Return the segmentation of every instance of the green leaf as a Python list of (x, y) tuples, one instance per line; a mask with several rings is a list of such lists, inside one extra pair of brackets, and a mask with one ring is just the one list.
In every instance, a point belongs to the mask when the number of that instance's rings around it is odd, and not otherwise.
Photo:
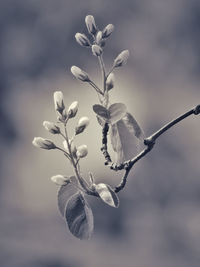
[(100, 198), (107, 204), (113, 207), (118, 208), (119, 206), (119, 200), (117, 194), (113, 191), (109, 185), (102, 183), (95, 185), (95, 188), (97, 192), (98, 193)]
[(115, 123), (124, 117), (126, 113), (127, 108), (126, 108), (125, 104), (121, 103), (115, 103), (110, 106), (108, 110), (109, 110), (109, 118), (110, 116), (109, 120), (111, 124), (114, 124)]
[(131, 114), (127, 113), (126, 113), (124, 117), (116, 123), (111, 126), (110, 134), (111, 142), (113, 149), (116, 153), (116, 163), (121, 163), (125, 161), (130, 159), (138, 153), (139, 145), (143, 144), (144, 136), (144, 135), (141, 129), (136, 121), (132, 116)]
[(97, 115), (101, 117), (105, 120), (109, 120), (110, 117), (109, 112), (106, 108), (101, 105), (97, 104), (93, 105), (93, 110)]
[(60, 187), (58, 191), (57, 198), (58, 208), (60, 212), (63, 217), (65, 216), (65, 211), (67, 202), (70, 196), (76, 192), (77, 190), (74, 186), (73, 184), (77, 184), (77, 180), (75, 176), (71, 176), (70, 179), (73, 183), (69, 183)]
[(67, 203), (65, 216), (70, 232), (76, 237), (80, 239), (89, 239), (91, 236), (94, 227), (92, 210), (91, 209), (84, 197), (82, 193), (79, 192), (75, 194), (69, 199)]

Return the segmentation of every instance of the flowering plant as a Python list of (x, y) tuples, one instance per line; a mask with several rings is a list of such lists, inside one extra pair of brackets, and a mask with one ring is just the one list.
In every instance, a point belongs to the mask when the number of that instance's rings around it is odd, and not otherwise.
[[(88, 15), (85, 19), (87, 29), (90, 36), (88, 37), (82, 33), (75, 33), (75, 40), (82, 46), (91, 49), (92, 54), (98, 59), (102, 75), (102, 89), (96, 84), (87, 73), (77, 66), (72, 66), (71, 71), (75, 78), (90, 85), (96, 92), (100, 103), (93, 105), (93, 110), (102, 129), (102, 145), (101, 150), (105, 158), (105, 163), (110, 169), (115, 171), (124, 170), (124, 174), (119, 185), (114, 188), (107, 184), (103, 183), (95, 184), (95, 180), (91, 172), (89, 175), (89, 182), (81, 175), (80, 163), (82, 159), (87, 156), (88, 152), (87, 146), (83, 145), (76, 147), (75, 141), (77, 136), (85, 131), (89, 123), (88, 117), (82, 117), (78, 122), (74, 130), (73, 136), (68, 137), (68, 125), (71, 119), (75, 118), (78, 111), (78, 102), (74, 101), (66, 110), (62, 91), (56, 91), (54, 94), (54, 100), (55, 110), (57, 114), (57, 124), (52, 122), (44, 121), (43, 126), (52, 134), (60, 135), (63, 139), (63, 147), (59, 147), (50, 140), (39, 137), (35, 137), (33, 141), (33, 145), (40, 148), (48, 150), (56, 149), (61, 151), (70, 162), (73, 167), (74, 173), (72, 176), (68, 176), (59, 174), (51, 177), (52, 182), (59, 185), (58, 198), (58, 205), (60, 213), (65, 219), (68, 225), (70, 232), (79, 239), (89, 239), (93, 231), (93, 216), (92, 211), (85, 197), (87, 195), (97, 197), (110, 206), (116, 208), (120, 205), (117, 193), (125, 187), (128, 175), (134, 164), (152, 150), (158, 137), (170, 128), (179, 122), (192, 114), (196, 115), (200, 113), (200, 104), (173, 120), (147, 138), (145, 136), (139, 125), (135, 119), (127, 110), (125, 104), (121, 103), (115, 103), (111, 104), (109, 97), (110, 90), (114, 88), (115, 81), (114, 72), (117, 68), (124, 66), (127, 62), (129, 55), (129, 50), (124, 50), (114, 59), (113, 64), (107, 73), (103, 58), (104, 47), (107, 40), (114, 30), (113, 24), (108, 24), (103, 30), (99, 30), (92, 15)], [(131, 138), (144, 145), (146, 147), (132, 159), (127, 151), (123, 134), (124, 130), (128, 132)], [(110, 137), (113, 150), (116, 155), (116, 159), (114, 163), (108, 151), (107, 138), (108, 133)], [(75, 187), (77, 192), (69, 198), (67, 192), (71, 186)], [(62, 125), (62, 129), (58, 124)]]

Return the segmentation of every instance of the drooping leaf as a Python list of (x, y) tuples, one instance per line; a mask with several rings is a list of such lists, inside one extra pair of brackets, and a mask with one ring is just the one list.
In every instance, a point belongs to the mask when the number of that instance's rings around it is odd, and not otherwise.
[(70, 197), (70, 198), (67, 203), (65, 216), (70, 232), (76, 237), (80, 239), (89, 239), (91, 236), (94, 227), (92, 210), (91, 209), (84, 197), (82, 193), (79, 192)]
[(117, 208), (119, 205), (119, 200), (117, 194), (113, 191), (109, 185), (102, 183), (95, 185), (95, 188), (97, 192), (98, 193), (100, 198), (107, 204), (113, 207)]
[(111, 142), (113, 149), (114, 150), (116, 155), (116, 160), (115, 158), (116, 163), (121, 163), (126, 160), (125, 159), (122, 145), (121, 138), (119, 134), (118, 127), (117, 123), (111, 126), (110, 134)]
[(116, 163), (121, 163), (126, 160), (130, 159), (138, 153), (138, 149), (140, 144), (144, 144), (140, 141), (143, 141), (144, 137), (144, 135), (141, 129), (138, 124), (132, 116), (128, 113), (126, 113), (126, 115), (120, 120), (116, 123), (111, 126), (110, 136), (113, 149), (116, 153)]
[(100, 126), (104, 127), (105, 123), (105, 120), (101, 118), (101, 117), (97, 115), (96, 117), (98, 122)]
[(122, 119), (124, 123), (130, 132), (131, 133), (137, 137), (139, 139), (143, 141), (145, 137), (143, 132), (139, 125), (132, 115), (130, 113), (126, 113), (124, 117)]
[(126, 109), (127, 111), (125, 104), (121, 103), (115, 103), (111, 105), (108, 110), (109, 110), (109, 114), (110, 116), (109, 120), (111, 124), (114, 124), (115, 123), (124, 117), (126, 113)]
[(65, 185), (62, 185), (59, 189), (57, 194), (58, 208), (60, 212), (63, 217), (65, 216), (65, 210), (67, 202), (70, 196), (76, 192), (77, 190), (74, 186), (73, 184), (77, 184), (77, 180), (76, 180), (75, 176), (71, 176), (70, 179), (73, 183), (69, 183)]
[(101, 117), (105, 120), (109, 120), (110, 116), (109, 117), (109, 112), (106, 108), (101, 105), (97, 104), (96, 104), (94, 105), (93, 106), (93, 110), (97, 115)]

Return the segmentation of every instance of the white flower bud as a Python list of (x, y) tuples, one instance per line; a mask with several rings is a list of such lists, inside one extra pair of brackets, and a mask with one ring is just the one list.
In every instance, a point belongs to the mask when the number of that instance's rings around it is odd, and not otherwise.
[(62, 175), (56, 175), (51, 177), (51, 181), (58, 185), (62, 186), (68, 184), (70, 181), (70, 179), (65, 177)]
[(89, 118), (87, 117), (82, 117), (79, 121), (77, 126), (75, 130), (75, 134), (77, 135), (83, 132), (88, 125), (89, 123)]
[(68, 118), (72, 118), (76, 116), (78, 109), (78, 102), (76, 101), (74, 101), (69, 107), (67, 112)]
[(129, 51), (127, 50), (122, 51), (119, 55), (118, 55), (114, 61), (113, 67), (120, 67), (126, 64), (127, 61), (129, 56)]
[(72, 74), (76, 77), (75, 78), (80, 80), (84, 82), (89, 82), (90, 80), (88, 74), (82, 70), (78, 67), (76, 66), (72, 66), (71, 69)]
[(78, 158), (82, 158), (86, 156), (87, 156), (88, 152), (88, 150), (86, 145), (82, 145), (78, 147), (77, 150), (76, 154)]
[(62, 113), (65, 108), (63, 97), (63, 93), (61, 91), (58, 91), (54, 92), (54, 98), (55, 110), (62, 114)]
[(87, 47), (91, 46), (90, 45), (90, 42), (86, 35), (81, 33), (76, 33), (75, 36), (76, 41), (82, 46)]
[(42, 138), (43, 137), (35, 137), (32, 142), (33, 145), (40, 148), (49, 150), (51, 149), (55, 149), (56, 147), (55, 145), (51, 140)]
[(98, 31), (97, 35), (96, 36), (96, 43), (99, 44), (101, 43), (102, 39), (102, 31)]
[(92, 45), (92, 51), (93, 55), (98, 57), (99, 56), (101, 55), (103, 51), (101, 47), (98, 45)]
[(112, 24), (108, 24), (103, 30), (102, 34), (102, 38), (106, 38), (109, 37), (114, 30), (114, 25)]
[(60, 128), (56, 125), (53, 123), (48, 121), (44, 121), (43, 124), (43, 125), (47, 131), (48, 131), (53, 134), (59, 134), (60, 132)]
[(112, 89), (114, 86), (115, 77), (113, 73), (110, 73), (106, 80), (106, 88), (108, 91)]
[[(71, 140), (69, 140), (69, 144), (71, 148), (71, 151), (73, 155), (75, 154), (77, 150), (76, 146), (75, 146), (73, 141)], [(67, 153), (68, 152), (69, 154), (68, 146), (66, 141), (67, 140), (63, 141), (63, 145)]]
[(94, 18), (92, 15), (87, 15), (85, 19), (85, 22), (89, 33), (93, 35), (95, 35), (97, 31), (97, 29)]

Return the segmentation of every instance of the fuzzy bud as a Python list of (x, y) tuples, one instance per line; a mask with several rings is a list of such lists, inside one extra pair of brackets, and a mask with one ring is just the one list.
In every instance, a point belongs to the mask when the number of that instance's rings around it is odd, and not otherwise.
[(62, 186), (68, 184), (70, 182), (69, 178), (67, 178), (62, 175), (56, 175), (51, 177), (51, 181), (58, 185)]
[(102, 34), (102, 38), (106, 38), (109, 37), (114, 30), (114, 25), (113, 24), (109, 24), (103, 29)]
[(48, 131), (53, 134), (59, 134), (60, 132), (60, 128), (56, 125), (53, 123), (48, 121), (44, 121), (43, 124), (43, 125), (47, 131)]
[(82, 145), (78, 147), (77, 150), (76, 154), (78, 158), (82, 158), (86, 156), (87, 156), (88, 152), (88, 150), (86, 145)]
[(92, 45), (92, 51), (93, 55), (98, 57), (99, 56), (101, 55), (103, 51), (101, 47), (98, 45)]
[(74, 101), (69, 107), (67, 112), (68, 118), (72, 118), (76, 116), (78, 109), (78, 102), (76, 101)]
[(115, 77), (113, 73), (110, 73), (108, 77), (107, 76), (106, 84), (106, 88), (108, 91), (112, 89), (114, 86)]
[(96, 43), (99, 44), (101, 43), (102, 39), (102, 31), (98, 31), (97, 35), (96, 36)]
[(82, 70), (78, 67), (76, 66), (72, 66), (71, 69), (71, 71), (75, 78), (80, 80), (84, 82), (89, 82), (90, 80), (88, 74)]
[(82, 117), (79, 121), (77, 126), (75, 130), (75, 134), (77, 135), (83, 132), (88, 125), (89, 123), (89, 118), (87, 117)]
[(63, 97), (63, 93), (61, 91), (58, 91), (54, 92), (54, 100), (55, 110), (59, 112), (61, 115), (62, 113), (65, 108)]
[(85, 19), (85, 22), (89, 33), (93, 35), (95, 35), (97, 31), (97, 29), (95, 21), (93, 16), (91, 15), (87, 15)]
[[(75, 143), (71, 140), (69, 140), (69, 143), (71, 151), (73, 155), (75, 154), (77, 150), (75, 145), (73, 144)], [(66, 151), (69, 153), (68, 146), (66, 141), (67, 140), (63, 141), (63, 145)]]
[(87, 47), (91, 46), (90, 45), (90, 42), (86, 35), (81, 33), (76, 33), (75, 36), (76, 41), (82, 46)]
[(129, 56), (129, 51), (127, 50), (122, 51), (119, 55), (118, 55), (114, 61), (113, 67), (120, 67), (126, 64), (127, 61)]
[(51, 149), (55, 149), (56, 147), (55, 145), (51, 140), (45, 139), (41, 137), (35, 137), (32, 142), (33, 145), (39, 148), (50, 150)]

